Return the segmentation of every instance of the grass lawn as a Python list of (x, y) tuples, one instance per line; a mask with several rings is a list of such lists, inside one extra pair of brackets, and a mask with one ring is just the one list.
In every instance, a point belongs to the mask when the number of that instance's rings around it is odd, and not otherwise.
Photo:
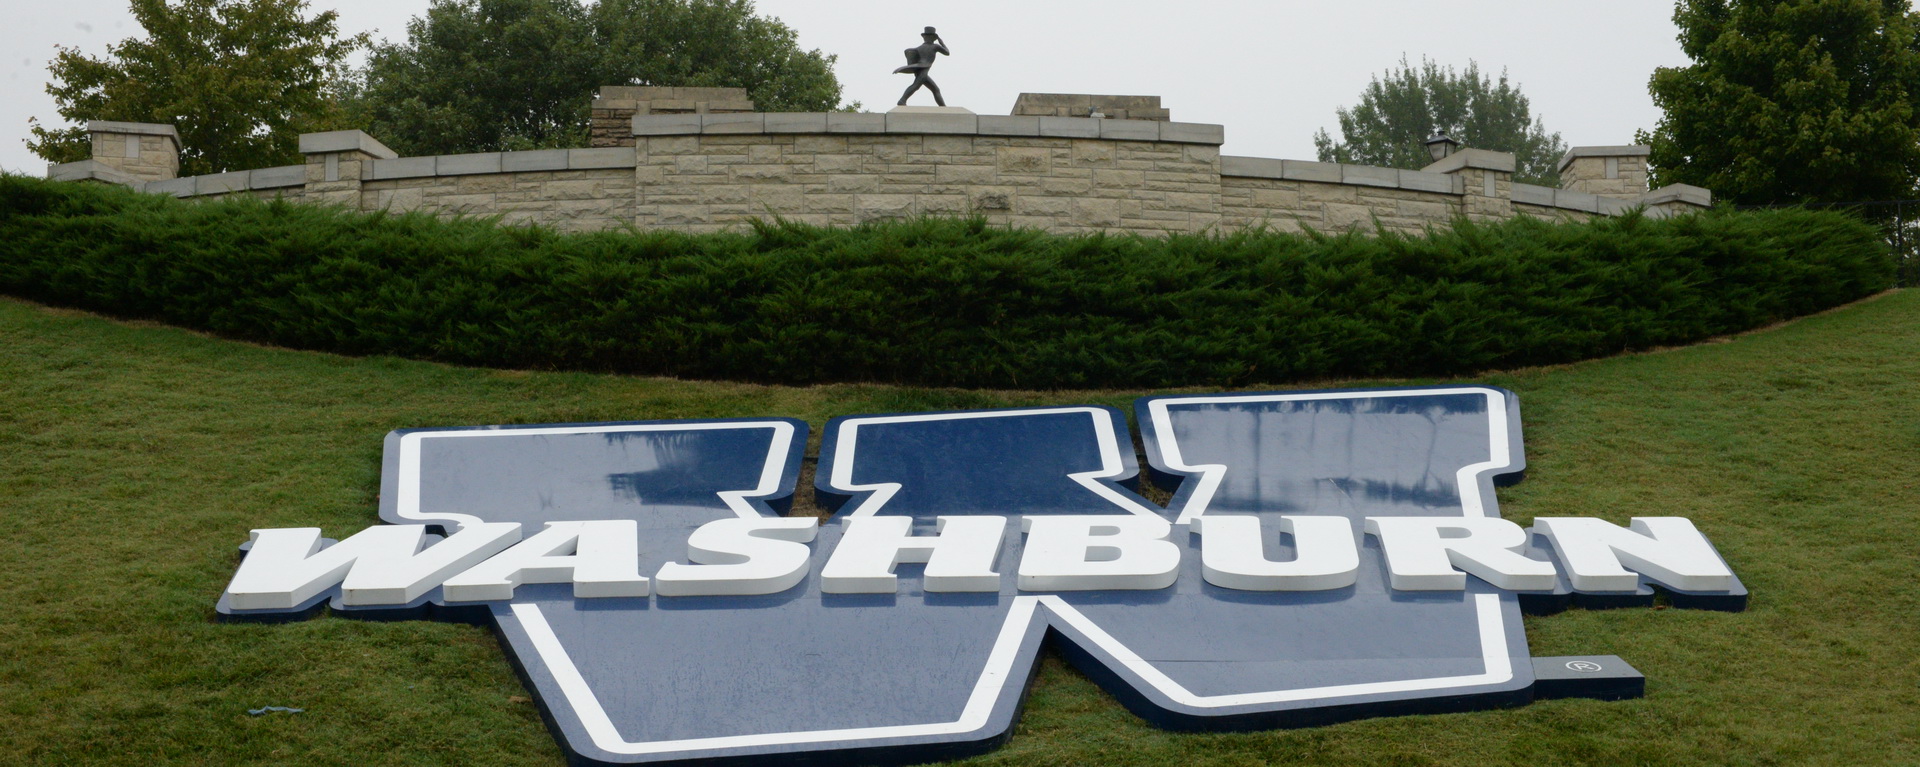
[[(285, 625), (215, 624), (212, 607), (238, 561), (234, 547), (255, 527), (319, 526), (338, 538), (374, 523), (382, 436), (398, 427), (790, 415), (819, 426), (838, 414), (1090, 402), (1123, 407), (1145, 392), (1015, 392), (935, 390), (859, 385), (789, 388), (592, 375), (469, 369), (385, 358), (359, 359), (265, 348), (0, 299), (0, 691), (0, 763), (561, 764), (562, 756), (487, 630), (453, 624), (322, 619)], [(1566, 366), (1471, 377), (1519, 392), (1526, 426), (1530, 478), (1500, 495), (1504, 515), (1524, 524), (1534, 515), (1691, 517), (1713, 540), (1754, 594), (1747, 613), (1643, 609), (1568, 612), (1526, 623), (1534, 655), (1620, 654), (1649, 676), (1646, 698), (1618, 703), (1560, 699), (1505, 711), (1365, 720), (1315, 729), (1216, 735), (1172, 734), (1146, 726), (1057, 659), (1048, 659), (1010, 744), (969, 764), (1685, 765), (1920, 764), (1920, 291), (1907, 290), (1729, 341)], [(247, 708), (297, 706), (306, 713), (249, 717)], [(799, 507), (811, 509), (810, 477), (803, 478)]]

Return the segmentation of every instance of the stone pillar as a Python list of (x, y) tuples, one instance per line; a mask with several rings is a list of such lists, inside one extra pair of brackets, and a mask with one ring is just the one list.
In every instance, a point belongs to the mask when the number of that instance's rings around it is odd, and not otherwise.
[(177, 131), (172, 125), (106, 121), (92, 121), (87, 124), (91, 142), (92, 159), (100, 166), (138, 182), (163, 181), (178, 178), (180, 146)]
[(1170, 121), (1170, 110), (1161, 107), (1161, 96), (1022, 93), (1018, 97), (1010, 114), (1014, 116), (1101, 117), (1108, 119), (1144, 120), (1165, 122)]
[(299, 135), (299, 150), (305, 156), (306, 183), (303, 201), (340, 205), (354, 209), (361, 208), (361, 188), (363, 179), (370, 175), (370, 160), (396, 158), (397, 154), (364, 132), (356, 129)]
[(592, 104), (589, 144), (593, 147), (635, 147), (635, 140), (631, 130), (634, 115), (751, 113), (756, 109), (744, 88), (654, 86), (602, 86)]
[(1461, 214), (1472, 220), (1504, 220), (1513, 216), (1511, 176), (1517, 165), (1513, 154), (1479, 149), (1465, 148), (1456, 151), (1447, 157), (1422, 169), (1426, 172), (1446, 173), (1461, 179), (1459, 187), (1462, 191)]
[(1564, 189), (1618, 199), (1635, 199), (1648, 192), (1648, 159), (1650, 147), (1643, 145), (1587, 146), (1570, 148), (1559, 162), (1560, 186)]

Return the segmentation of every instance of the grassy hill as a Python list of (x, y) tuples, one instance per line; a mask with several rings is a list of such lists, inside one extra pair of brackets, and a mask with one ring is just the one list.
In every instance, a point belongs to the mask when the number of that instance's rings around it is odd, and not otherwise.
[[(562, 756), (487, 631), (464, 625), (322, 619), (286, 625), (215, 624), (211, 612), (250, 527), (319, 526), (337, 537), (374, 523), (381, 439), (389, 429), (412, 426), (781, 415), (813, 422), (850, 413), (1090, 402), (1126, 407), (1142, 391), (1036, 392), (934, 390), (861, 385), (791, 388), (562, 373), (524, 373), (265, 348), (0, 299), (0, 627), (0, 763), (561, 764)], [(1907, 290), (1724, 342), (1565, 366), (1470, 377), (1519, 392), (1527, 431), (1529, 480), (1500, 494), (1506, 517), (1688, 515), (1713, 539), (1754, 593), (1751, 610), (1735, 614), (1656, 609), (1570, 612), (1526, 623), (1535, 655), (1619, 653), (1649, 676), (1647, 697), (1628, 702), (1548, 701), (1508, 711), (1366, 720), (1316, 729), (1217, 735), (1170, 734), (1146, 726), (1057, 659), (1048, 659), (1011, 744), (971, 763), (1163, 765), (1920, 764), (1920, 455), (1920, 292)], [(249, 717), (247, 708), (297, 706), (306, 713)]]

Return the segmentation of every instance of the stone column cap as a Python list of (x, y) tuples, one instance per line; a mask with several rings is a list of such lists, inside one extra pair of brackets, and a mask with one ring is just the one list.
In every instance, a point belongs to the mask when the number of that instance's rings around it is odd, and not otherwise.
[(171, 139), (176, 147), (181, 146), (177, 131), (173, 125), (116, 121), (95, 121), (87, 122), (87, 132), (92, 133), (130, 134), (163, 136)]
[(1642, 195), (1638, 202), (1650, 205), (1671, 202), (1677, 202), (1704, 207), (1712, 207), (1712, 196), (1710, 190), (1692, 185), (1676, 183), (1664, 186)]
[(1651, 147), (1647, 145), (1608, 145), (1604, 146), (1580, 146), (1572, 147), (1558, 160), (1557, 169), (1563, 171), (1576, 159), (1588, 157), (1643, 157), (1651, 155)]
[(1421, 169), (1422, 172), (1443, 173), (1452, 173), (1468, 168), (1485, 169), (1499, 172), (1512, 173), (1516, 168), (1515, 156), (1510, 153), (1470, 148), (1461, 148), (1444, 158)]
[(301, 134), (298, 141), (299, 151), (305, 155), (356, 151), (368, 154), (378, 159), (396, 159), (398, 154), (363, 131), (357, 130), (341, 130), (328, 132)]
[(57, 181), (79, 181), (92, 180), (140, 188), (143, 182), (97, 160), (90, 159), (79, 161), (48, 165), (47, 179)]

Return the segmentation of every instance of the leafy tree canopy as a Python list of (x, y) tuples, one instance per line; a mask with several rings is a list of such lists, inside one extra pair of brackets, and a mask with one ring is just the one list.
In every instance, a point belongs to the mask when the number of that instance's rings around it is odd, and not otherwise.
[(366, 69), (359, 104), (370, 132), (404, 155), (585, 146), (592, 94), (598, 86), (625, 84), (745, 88), (761, 111), (828, 111), (838, 106), (842, 88), (831, 70), (836, 57), (798, 47), (795, 32), (778, 20), (755, 15), (752, 0), (537, 0), (434, 0), (426, 14), (409, 23), (407, 41), (376, 46)]
[(1686, 183), (1711, 188), (1720, 199), (1743, 203), (1885, 200), (1910, 196), (1920, 172), (1920, 135), (1915, 96), (1920, 96), (1920, 39), (1906, 0), (1681, 0), (1674, 15), (1683, 51), (1695, 62), (1688, 66), (1657, 69), (1649, 82), (1654, 102), (1665, 112), (1654, 131), (1639, 133), (1638, 141), (1652, 146), (1653, 177), (1660, 183)]
[(306, 0), (132, 0), (131, 10), (147, 35), (110, 45), (106, 59), (89, 57), (63, 46), (48, 68), (54, 78), (45, 90), (54, 97), (59, 115), (79, 127), (47, 128), (33, 120), (28, 148), (52, 163), (85, 159), (91, 153), (83, 124), (91, 119), (173, 124), (180, 135), (182, 176), (298, 163), (297, 138), (300, 133), (337, 128), (345, 118), (335, 97), (347, 55), (367, 43), (364, 37), (336, 38), (336, 13), (328, 11), (306, 18)]
[(1402, 58), (1399, 67), (1371, 80), (1356, 107), (1336, 109), (1342, 140), (1337, 141), (1323, 128), (1313, 137), (1320, 161), (1416, 169), (1432, 163), (1424, 142), (1438, 129), (1468, 147), (1514, 153), (1516, 160), (1515, 180), (1552, 186), (1558, 183), (1557, 161), (1567, 149), (1557, 132), (1549, 133), (1539, 119), (1531, 117), (1528, 100), (1502, 70), (1497, 83), (1481, 73), (1474, 61), (1461, 71), (1424, 59), (1417, 69)]

